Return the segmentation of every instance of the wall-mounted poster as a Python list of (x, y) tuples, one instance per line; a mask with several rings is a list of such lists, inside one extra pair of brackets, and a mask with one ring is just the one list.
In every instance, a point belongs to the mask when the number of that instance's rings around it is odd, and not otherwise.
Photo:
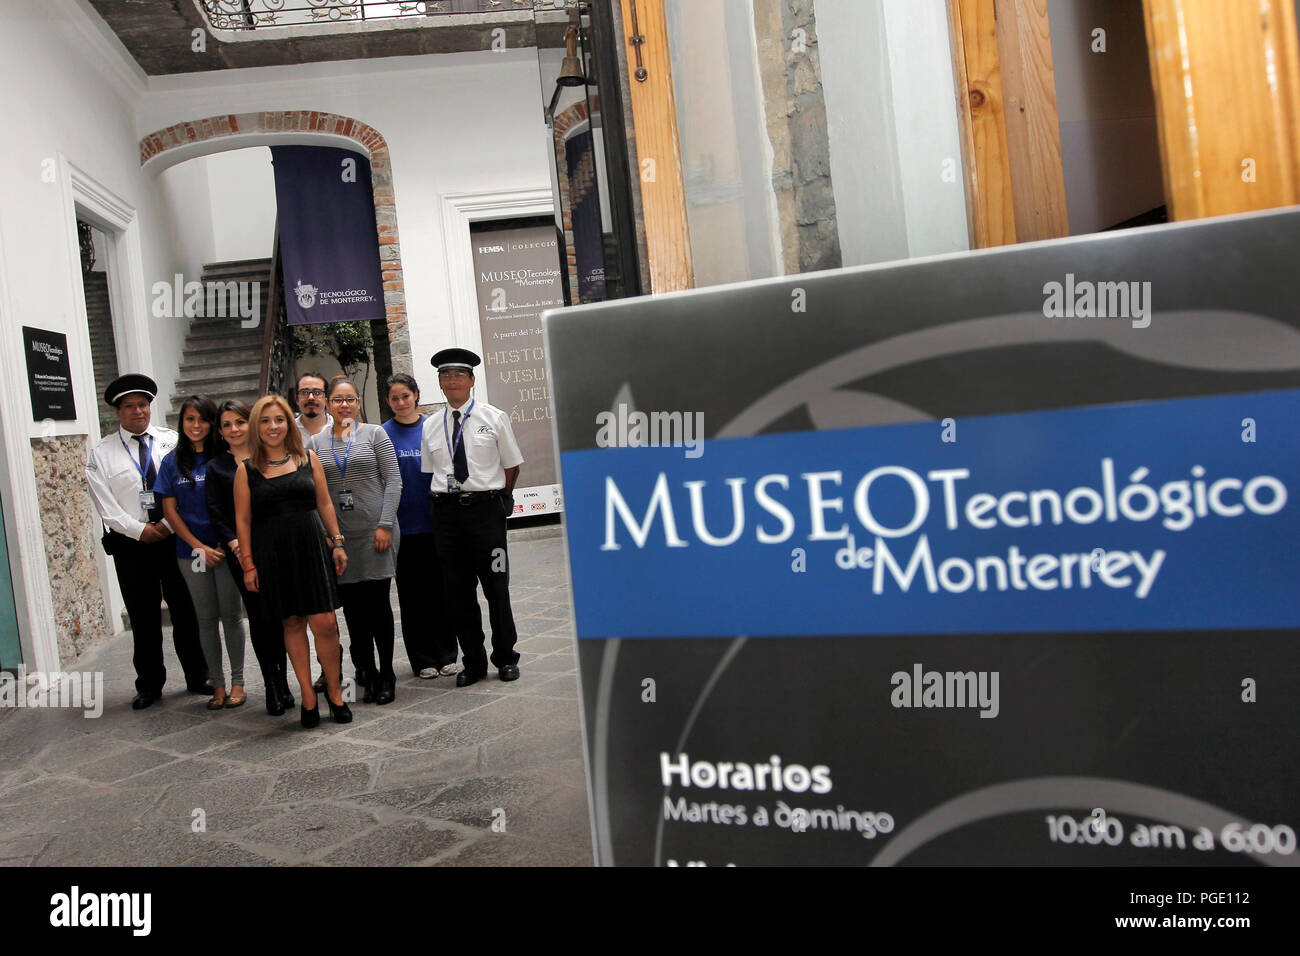
[(560, 255), (555, 226), (549, 220), (535, 225), (477, 226), (471, 234), (484, 362), (481, 373), (488, 401), (508, 414), (524, 460), (519, 485), (515, 491), (515, 518), (562, 511), (562, 497), (555, 468), (550, 401), (541, 324), (542, 310), (564, 306)]
[(23, 326), (22, 332), (33, 418), (38, 421), (48, 420), (63, 421), (75, 420), (77, 416), (70, 370), (66, 334)]
[(1300, 318), (1293, 289), (1300, 209), (1245, 215), (575, 307), (545, 317), (556, 414), (597, 860), (608, 865), (1295, 866), (1300, 857), (1300, 506)]

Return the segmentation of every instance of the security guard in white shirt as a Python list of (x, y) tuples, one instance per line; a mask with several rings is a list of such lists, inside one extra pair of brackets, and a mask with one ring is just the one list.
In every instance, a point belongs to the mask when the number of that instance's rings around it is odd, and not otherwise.
[(488, 663), (475, 582), (481, 584), (489, 606), (492, 650), (490, 660), (504, 682), (519, 679), (517, 636), (510, 604), (506, 520), (513, 508), (513, 492), (522, 458), (507, 415), (493, 405), (470, 399), (474, 383), (473, 370), (482, 360), (467, 349), (452, 348), (438, 351), (430, 362), (438, 368), (439, 384), (448, 401), (443, 413), (428, 416), (422, 434), (422, 471), (431, 473), (432, 520), (449, 610), (461, 645), (463, 669), (456, 681), (457, 687), (469, 686), (487, 675)]
[(105, 388), (105, 402), (116, 409), (120, 427), (102, 438), (89, 454), (86, 472), (91, 498), (105, 528), (102, 546), (114, 559), (115, 572), (132, 626), (137, 695), (132, 703), (133, 709), (142, 710), (160, 699), (166, 676), (162, 646), (160, 598), (166, 601), (172, 623), (174, 644), (190, 693), (210, 694), (212, 690), (199, 640), (196, 612), (176, 561), (171, 527), (162, 519), (162, 502), (152, 492), (162, 459), (178, 444), (177, 432), (151, 424), (151, 404), (157, 392), (156, 382), (144, 375), (130, 374), (117, 378)]

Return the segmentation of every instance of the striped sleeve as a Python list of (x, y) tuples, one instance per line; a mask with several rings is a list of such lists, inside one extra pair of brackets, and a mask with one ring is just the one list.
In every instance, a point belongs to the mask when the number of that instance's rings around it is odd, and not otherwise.
[(402, 482), (399, 462), (391, 439), (383, 428), (376, 426), (372, 438), (372, 445), (377, 467), (382, 477), (384, 488), (384, 497), (378, 527), (391, 529), (395, 526), (398, 507), (401, 499)]

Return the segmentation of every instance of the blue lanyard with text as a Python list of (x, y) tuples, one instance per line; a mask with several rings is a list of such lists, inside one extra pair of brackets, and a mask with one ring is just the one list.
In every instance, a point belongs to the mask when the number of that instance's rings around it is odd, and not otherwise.
[(471, 414), (476, 400), (472, 400), (468, 409), (462, 417), (460, 421), (455, 446), (453, 447), (447, 428), (447, 413), (448, 409), (444, 407), (444, 436), (447, 447), (449, 451), (453, 470), (454, 470), (455, 453), (461, 446), (463, 442), (464, 432), (466, 423)]
[(346, 468), (351, 447), (356, 434), (356, 425), (354, 422), (352, 433), (346, 445), (342, 464), (340, 464), (336, 450), (332, 426), (330, 431), (331, 439), (331, 452), (335, 463), (339, 471), (341, 479), (345, 479)]
[[(130, 448), (122, 438), (119, 431), (119, 439), (124, 449), (132, 461), (137, 471), (141, 474), (142, 480), (142, 488), (148, 491), (147, 469), (141, 466), (137, 457), (131, 453)], [(150, 459), (152, 459), (152, 440), (146, 433), (142, 433), (141, 443), (146, 449)]]

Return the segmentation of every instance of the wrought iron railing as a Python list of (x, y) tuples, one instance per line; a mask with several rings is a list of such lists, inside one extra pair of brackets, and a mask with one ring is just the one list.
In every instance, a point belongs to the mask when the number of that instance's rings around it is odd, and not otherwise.
[(280, 274), (280, 252), (277, 232), (273, 248), (270, 293), (267, 300), (267, 310), (264, 320), (263, 355), (259, 378), (259, 396), (274, 393), (289, 397), (287, 381), (292, 361), (290, 338), (292, 331), (288, 324), (283, 287)]
[(195, 0), (214, 30), (245, 31), (269, 27), (317, 24), (362, 23), (376, 21), (431, 17), (439, 15), (496, 14), (512, 10), (551, 10), (573, 5), (578, 0)]

